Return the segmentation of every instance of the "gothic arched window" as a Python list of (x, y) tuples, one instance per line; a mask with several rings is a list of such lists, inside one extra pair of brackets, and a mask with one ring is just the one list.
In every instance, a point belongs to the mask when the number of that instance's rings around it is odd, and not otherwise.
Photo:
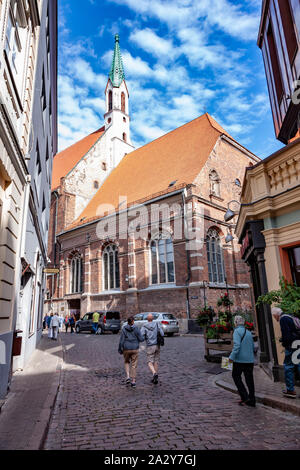
[(103, 261), (103, 290), (120, 289), (120, 277), (119, 264), (118, 249), (116, 245), (108, 245), (104, 250), (102, 259)]
[(123, 133), (123, 137), (122, 135), (123, 139), (124, 140), (122, 141), (127, 142), (127, 137), (126, 133)]
[(121, 94), (121, 111), (125, 113), (126, 112), (125, 109), (126, 109), (125, 106), (126, 101), (125, 100), (125, 94), (123, 91)]
[(111, 111), (113, 107), (113, 95), (111, 89), (109, 92), (109, 96), (108, 111)]
[(220, 179), (217, 172), (214, 170), (213, 169), (210, 173), (209, 177), (210, 181), (210, 194), (214, 196), (220, 197)]
[(171, 238), (163, 238), (161, 234), (158, 239), (151, 240), (150, 245), (150, 276), (151, 284), (175, 283), (174, 255), (173, 246), (173, 242)]
[(220, 237), (218, 231), (215, 229), (209, 229), (207, 234), (206, 241), (207, 255), (208, 261), (209, 281), (217, 283), (225, 283), (225, 274), (223, 254), (223, 249), (221, 243)]
[(71, 261), (70, 280), (71, 293), (81, 293), (83, 290), (83, 285), (82, 281), (83, 271), (82, 267), (83, 267), (82, 259), (80, 255), (77, 255), (73, 257)]

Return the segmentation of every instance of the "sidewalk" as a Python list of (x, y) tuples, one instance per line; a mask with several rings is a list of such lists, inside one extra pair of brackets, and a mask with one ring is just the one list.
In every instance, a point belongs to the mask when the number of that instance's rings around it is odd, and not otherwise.
[(52, 409), (54, 405), (59, 386), (62, 361), (62, 346), (59, 338), (57, 342), (51, 340), (44, 334), (36, 350), (33, 354), (28, 364), (24, 370), (14, 374), (10, 391), (1, 409), (0, 418), (0, 450), (37, 450), (41, 448), (45, 439)]
[[(274, 383), (262, 369), (258, 365), (254, 369), (254, 377), (257, 402), (286, 412), (290, 412), (296, 415), (300, 416), (300, 387), (295, 388), (298, 398), (294, 399), (286, 398), (282, 396), (282, 390), (285, 389), (285, 384), (280, 382)], [(214, 379), (215, 384), (227, 390), (237, 394), (237, 390), (232, 378), (231, 372), (226, 372), (218, 376)]]

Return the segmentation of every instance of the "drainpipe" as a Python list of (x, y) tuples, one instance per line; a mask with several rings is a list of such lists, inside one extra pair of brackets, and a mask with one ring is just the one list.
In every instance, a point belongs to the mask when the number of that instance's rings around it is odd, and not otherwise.
[(52, 193), (54, 194), (56, 198), (55, 205), (55, 218), (54, 235), (54, 266), (56, 266), (56, 248), (57, 238), (56, 234), (57, 226), (57, 221), (58, 203), (59, 196), (56, 190)]
[(29, 198), (31, 183), (31, 176), (27, 174), (26, 179), (26, 184), (24, 192), (23, 216), (22, 219), (22, 231), (21, 235), (20, 252), (20, 258), (25, 256), (25, 251), (26, 233), (27, 225), (27, 221), (29, 206)]
[(190, 311), (189, 290), (189, 283), (191, 279), (191, 272), (190, 259), (189, 252), (187, 249), (188, 240), (187, 237), (188, 230), (188, 226), (186, 218), (186, 205), (185, 201), (186, 193), (186, 187), (182, 192), (183, 209), (184, 225), (184, 234), (186, 249), (187, 264), (188, 272), (188, 277), (185, 282), (186, 286), (187, 286), (186, 290), (186, 294), (187, 298), (186, 299), (187, 318), (189, 321), (190, 317)]
[[(58, 206), (58, 202), (59, 196), (57, 191), (55, 190), (53, 193), (56, 199), (55, 204), (55, 208), (54, 229), (54, 257), (53, 259), (54, 263), (53, 263), (56, 268), (57, 265), (56, 261), (57, 251), (57, 237), (56, 233), (57, 229), (57, 220)], [(52, 277), (50, 298), (51, 306), (52, 309), (52, 300), (54, 293), (54, 289), (55, 281), (56, 279), (56, 286), (58, 286), (59, 280), (59, 274), (55, 274)]]

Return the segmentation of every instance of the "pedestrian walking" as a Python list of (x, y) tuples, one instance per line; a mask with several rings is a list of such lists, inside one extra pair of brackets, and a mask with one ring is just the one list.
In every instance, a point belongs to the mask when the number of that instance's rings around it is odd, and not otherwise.
[(272, 312), (274, 317), (280, 324), (281, 334), (282, 334), (281, 341), (282, 344), (285, 349), (284, 370), (286, 389), (282, 392), (284, 397), (291, 398), (296, 398), (297, 396), (295, 389), (295, 370), (299, 369), (297, 370), (300, 376), (300, 364), (295, 364), (293, 361), (293, 354), (295, 350), (293, 347), (293, 343), (300, 340), (300, 330), (299, 319), (292, 315), (286, 314), (279, 309), (274, 308)]
[[(253, 373), (254, 369), (254, 341), (251, 332), (244, 327), (245, 321), (243, 317), (239, 316), (235, 316), (234, 321), (235, 328), (233, 336), (233, 349), (229, 357), (229, 361), (234, 363), (233, 364), (232, 376), (241, 398), (239, 402), (240, 405), (246, 405), (255, 407), (256, 403), (255, 394), (255, 390)], [(242, 379), (242, 373), (244, 375), (248, 391), (245, 386)]]
[(51, 319), (50, 327), (52, 330), (52, 339), (57, 341), (57, 337), (60, 323), (60, 320), (57, 314), (54, 314)]
[(72, 334), (74, 331), (75, 322), (74, 315), (71, 315), (69, 319), (69, 324), (71, 331)]
[(163, 330), (158, 323), (153, 322), (153, 315), (149, 314), (147, 318), (147, 324), (142, 327), (141, 331), (142, 337), (146, 340), (147, 350), (147, 360), (148, 366), (152, 374), (152, 383), (157, 384), (158, 382), (158, 373), (160, 354), (160, 344), (159, 337), (163, 338), (164, 334)]
[(100, 315), (98, 312), (94, 312), (92, 319), (93, 325), (93, 330), (96, 335), (98, 328), (98, 323)]
[(48, 316), (47, 322), (48, 334), (48, 338), (51, 339), (52, 339), (53, 335), (52, 334), (53, 332), (51, 326), (51, 322), (53, 315), (52, 311), (51, 313), (50, 311), (50, 316)]
[(46, 314), (43, 321), (43, 330), (45, 330), (47, 328), (48, 320), (49, 317), (48, 314)]
[(64, 320), (65, 330), (66, 334), (68, 332), (69, 324), (69, 315), (66, 315), (65, 319)]
[(59, 316), (59, 328), (58, 332), (60, 332), (62, 329), (64, 322), (64, 318), (61, 316)]
[(139, 343), (144, 341), (144, 338), (142, 337), (140, 329), (134, 325), (134, 319), (132, 316), (128, 318), (127, 323), (122, 329), (119, 345), (118, 352), (123, 355), (124, 359), (124, 364), (126, 375), (126, 384), (134, 388), (136, 387), (136, 376), (138, 360), (139, 350)]

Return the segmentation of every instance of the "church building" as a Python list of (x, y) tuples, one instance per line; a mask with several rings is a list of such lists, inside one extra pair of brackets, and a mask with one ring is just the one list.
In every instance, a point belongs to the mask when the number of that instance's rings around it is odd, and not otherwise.
[(52, 267), (59, 269), (59, 274), (49, 275), (46, 306), (62, 316), (72, 312), (82, 316), (87, 312), (95, 310), (119, 310), (123, 318), (141, 312), (171, 312), (182, 320), (182, 324), (195, 317), (204, 304), (216, 307), (218, 298), (227, 291), (234, 303), (234, 309), (251, 309), (253, 304), (248, 269), (241, 260), (238, 243), (234, 236), (234, 222), (224, 223), (224, 216), (229, 207), (236, 212), (246, 167), (254, 165), (261, 160), (236, 141), (207, 113), (136, 150), (132, 146), (130, 134), (129, 94), (127, 89), (119, 44), (119, 36), (116, 34), (113, 61), (106, 89), (106, 110), (103, 127), (58, 154), (54, 159), (48, 252)]

